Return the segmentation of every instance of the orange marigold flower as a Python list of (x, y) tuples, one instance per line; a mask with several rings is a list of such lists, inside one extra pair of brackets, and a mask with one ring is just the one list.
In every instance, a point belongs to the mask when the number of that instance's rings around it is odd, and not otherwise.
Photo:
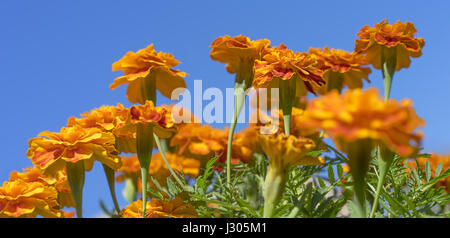
[(67, 126), (69, 127), (77, 125), (84, 128), (97, 128), (102, 129), (106, 131), (111, 131), (116, 128), (118, 124), (126, 120), (128, 113), (128, 109), (123, 106), (120, 102), (117, 106), (102, 106), (99, 108), (94, 109), (89, 112), (84, 112), (86, 113), (81, 114), (81, 118), (72, 117), (68, 119), (68, 123)]
[[(320, 66), (324, 72), (323, 75), (323, 79), (325, 80), (326, 84), (317, 91), (322, 94), (323, 94), (331, 89), (336, 88), (340, 89), (346, 86), (352, 89), (357, 88), (362, 88), (363, 85), (362, 78), (369, 82), (368, 76), (371, 72), (370, 68), (364, 66), (368, 64), (366, 57), (363, 55), (338, 49), (329, 49), (329, 47), (324, 47), (324, 49), (314, 48), (309, 48), (309, 53), (315, 55), (318, 59)], [(332, 85), (337, 84), (339, 85)]]
[(2, 187), (0, 187), (0, 217), (18, 217), (33, 218), (39, 215), (48, 218), (53, 218), (62, 217), (62, 212), (54, 208), (58, 206), (57, 199), (57, 192), (55, 188), (50, 186), (46, 186), (44, 183), (38, 182), (26, 182), (22, 180), (16, 180), (9, 182), (4, 182)]
[[(199, 217), (194, 207), (190, 204), (184, 202), (181, 198), (177, 197), (174, 200), (167, 201), (156, 199), (147, 202), (147, 210), (145, 216), (147, 218), (192, 218)], [(142, 213), (142, 200), (139, 200), (132, 203), (125, 208), (121, 213), (121, 218), (141, 218), (143, 214)]]
[(252, 41), (247, 37), (240, 35), (235, 37), (231, 37), (227, 35), (214, 40), (211, 45), (211, 49), (210, 56), (213, 60), (218, 61), (222, 63), (227, 63), (226, 68), (229, 73), (236, 73), (244, 67), (253, 64), (254, 59), (259, 59), (261, 56), (261, 52), (270, 45), (270, 41), (266, 39), (262, 39), (254, 41)]
[(116, 78), (110, 86), (112, 90), (123, 84), (129, 83), (127, 90), (127, 96), (130, 102), (144, 104), (145, 100), (144, 95), (147, 94), (146, 90), (147, 85), (152, 84), (166, 97), (171, 98), (172, 91), (177, 88), (187, 88), (183, 77), (187, 76), (187, 74), (178, 70), (172, 69), (180, 63), (172, 54), (154, 51), (153, 43), (147, 47), (136, 52), (128, 52), (122, 59), (112, 64), (112, 70), (114, 71), (121, 70), (126, 75)]
[(296, 84), (298, 96), (306, 93), (306, 89), (312, 93), (315, 93), (313, 86), (318, 87), (325, 83), (322, 78), (322, 71), (319, 67), (317, 59), (312, 55), (307, 53), (295, 52), (289, 49), (283, 44), (279, 46), (270, 48), (265, 50), (263, 55), (262, 60), (256, 60), (254, 65), (255, 71), (254, 81), (253, 83), (256, 88), (265, 87), (278, 87), (279, 80), (291, 80), (296, 74), (303, 82), (303, 84)]
[(94, 161), (96, 160), (110, 167), (115, 170), (119, 168), (121, 164), (120, 157), (113, 154), (116, 151), (114, 147), (115, 139), (113, 134), (104, 132), (97, 128), (89, 128), (87, 129), (76, 126), (77, 127), (63, 127), (60, 132), (50, 132), (48, 131), (42, 132), (35, 138), (29, 139), (29, 148), (27, 152), (27, 157), (31, 158), (34, 165), (43, 170), (45, 174), (50, 174), (54, 175), (65, 167), (66, 163), (75, 163), (79, 161), (84, 161), (85, 171), (91, 171)]
[(132, 106), (129, 110), (129, 114), (126, 121), (120, 123), (117, 127), (113, 132), (117, 137), (127, 137), (125, 138), (134, 137), (135, 139), (138, 124), (144, 124), (153, 126), (154, 133), (162, 138), (167, 138), (171, 136), (176, 132), (175, 123), (170, 112), (167, 107), (155, 107), (152, 101), (147, 100), (144, 105)]
[[(226, 155), (225, 151), (227, 146), (228, 128), (222, 129), (213, 128), (209, 125), (187, 124), (185, 126), (181, 127), (176, 135), (171, 140), (170, 145), (176, 148), (178, 154), (181, 155), (199, 160), (202, 167), (204, 167), (209, 160), (216, 156), (218, 156), (216, 163), (224, 163), (226, 160)], [(231, 161), (234, 165), (240, 162), (248, 163), (252, 161), (249, 152), (242, 148), (238, 148), (238, 144), (234, 144), (235, 140), (234, 139), (232, 150), (236, 152)], [(214, 168), (220, 171), (222, 168), (216, 164)], [(234, 137), (240, 137), (240, 135), (235, 135)], [(238, 150), (243, 149), (242, 152)]]
[(275, 135), (260, 135), (259, 139), (261, 147), (264, 152), (269, 158), (269, 166), (273, 168), (279, 168), (283, 170), (283, 171), (294, 165), (320, 165), (324, 163), (323, 159), (315, 157), (307, 156), (307, 153), (313, 150), (316, 146), (314, 141), (308, 138), (303, 137), (287, 136), (283, 134), (277, 134)]
[(178, 132), (172, 139), (170, 143), (171, 146), (176, 146), (178, 149), (178, 153), (186, 156), (198, 159), (202, 161), (210, 159), (216, 155), (222, 154), (226, 147), (228, 131), (214, 128), (208, 125), (190, 124), (186, 124), (186, 126), (182, 127)]
[[(85, 128), (98, 128), (108, 132), (113, 132), (117, 127), (125, 122), (127, 118), (129, 113), (129, 109), (124, 107), (120, 102), (117, 106), (102, 106), (85, 113), (81, 114), (81, 118), (73, 117), (69, 118), (67, 126), (70, 127), (75, 126), (79, 126)], [(136, 153), (136, 140), (135, 135), (128, 135), (126, 136), (117, 136), (115, 143), (116, 148), (119, 152), (128, 153)]]
[(67, 177), (64, 170), (58, 171), (56, 175), (52, 176), (44, 175), (40, 169), (35, 167), (32, 168), (24, 168), (22, 172), (14, 171), (10, 173), (10, 177), (9, 181), (21, 180), (28, 183), (35, 182), (39, 182), (45, 185), (55, 187), (58, 193), (58, 198), (57, 200), (60, 207), (75, 207), (75, 203), (67, 180)]
[(249, 127), (242, 130), (235, 134), (232, 144), (232, 153), (234, 158), (237, 158), (241, 161), (248, 164), (252, 162), (254, 153), (263, 153), (259, 143), (258, 138), (259, 132), (259, 128), (253, 127)]
[[(440, 171), (445, 171), (450, 168), (450, 155), (441, 155), (434, 153), (433, 152), (429, 158), (424, 158), (422, 157), (417, 159), (419, 166), (425, 167), (427, 161), (429, 162), (433, 178), (435, 176), (435, 172), (437, 167), (441, 162), (442, 164), (442, 170)], [(437, 187), (444, 186), (447, 193), (450, 193), (450, 177), (446, 177), (446, 178), (440, 180), (438, 184), (436, 185)], [(408, 163), (409, 167), (413, 168), (417, 168), (417, 165), (415, 161), (412, 161)]]
[(385, 50), (392, 50), (396, 58), (396, 72), (402, 68), (408, 68), (410, 64), (410, 57), (418, 57), (422, 55), (421, 51), (425, 43), (424, 39), (414, 37), (414, 35), (417, 31), (413, 23), (409, 22), (401, 23), (403, 22), (398, 21), (394, 24), (388, 24), (387, 20), (383, 20), (374, 27), (364, 26), (357, 35), (360, 39), (355, 40), (355, 52), (366, 54), (370, 63), (377, 69), (381, 69), (383, 58), (387, 56), (388, 52)]
[(388, 101), (384, 101), (379, 94), (377, 88), (371, 88), (367, 90), (356, 89), (345, 91), (342, 96), (336, 91), (332, 91), (325, 95), (311, 100), (302, 119), (301, 125), (306, 128), (323, 129), (329, 134), (340, 149), (347, 153), (344, 145), (348, 142), (352, 142), (364, 139), (370, 139), (379, 144), (381, 144), (402, 156), (408, 156), (415, 152), (422, 138), (422, 134), (413, 132), (419, 127), (426, 124), (415, 112), (411, 100), (405, 99), (399, 102), (394, 99)]

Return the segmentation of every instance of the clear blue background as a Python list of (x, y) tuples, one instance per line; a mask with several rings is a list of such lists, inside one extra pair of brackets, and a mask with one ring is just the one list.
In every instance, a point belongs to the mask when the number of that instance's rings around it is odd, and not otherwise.
[[(394, 98), (412, 98), (418, 114), (426, 120), (424, 147), (427, 152), (450, 153), (450, 110), (449, 101), (450, 79), (449, 75), (450, 63), (450, 1), (444, 1), (213, 1), (17, 1), (1, 0), (0, 5), (0, 74), (1, 128), (0, 145), (1, 150), (0, 181), (7, 180), (10, 172), (32, 165), (26, 154), (28, 140), (44, 130), (57, 131), (65, 125), (68, 118), (105, 104), (114, 105), (120, 102), (128, 106), (125, 85), (113, 91), (107, 87), (121, 72), (111, 72), (111, 64), (119, 59), (128, 51), (136, 51), (154, 42), (157, 51), (171, 52), (182, 62), (177, 68), (190, 74), (186, 79), (190, 89), (194, 79), (203, 79), (203, 89), (210, 87), (233, 87), (234, 77), (226, 72), (223, 65), (209, 59), (210, 44), (217, 36), (244, 34), (252, 39), (269, 38), (274, 46), (284, 42), (289, 48), (299, 51), (305, 51), (310, 47), (329, 47), (353, 50), (356, 34), (362, 26), (368, 24), (372, 26), (386, 18), (391, 24), (398, 20), (413, 22), (419, 31), (418, 36), (426, 39), (422, 57), (412, 60), (411, 67), (396, 73), (392, 94)], [(101, 213), (97, 202), (102, 199), (112, 208), (101, 166), (97, 164), (93, 170), (87, 174), (84, 211), (87, 216), (97, 216)], [(370, 76), (373, 85), (382, 89), (381, 73), (375, 70)], [(119, 186), (120, 204), (124, 206)], [(160, 97), (159, 102), (168, 103)]]

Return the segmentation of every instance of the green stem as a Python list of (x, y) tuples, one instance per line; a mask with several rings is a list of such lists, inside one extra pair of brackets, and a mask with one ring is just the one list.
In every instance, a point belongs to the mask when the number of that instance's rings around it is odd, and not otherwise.
[(357, 217), (366, 218), (366, 200), (365, 196), (366, 182), (366, 176), (368, 169), (371, 157), (370, 158), (371, 151), (373, 147), (373, 141), (370, 139), (362, 139), (348, 144), (348, 155), (350, 168), (350, 172), (352, 176), (355, 195), (355, 202), (357, 210)]
[(394, 48), (388, 48), (383, 50), (382, 65), (382, 73), (384, 82), (385, 98), (386, 102), (389, 99), (394, 75), (396, 66), (396, 49)]
[(376, 192), (373, 204), (372, 205), (372, 209), (369, 218), (373, 218), (374, 217), (377, 210), (380, 196), (385, 180), (386, 176), (393, 161), (394, 155), (393, 153), (388, 150), (384, 148), (378, 147), (378, 151), (377, 156), (378, 156), (379, 178), (377, 185)]
[[(371, 212), (369, 217), (373, 218), (378, 207), (379, 200), (381, 191), (383, 187), (385, 181), (386, 175), (389, 170), (393, 160), (393, 153), (383, 148), (378, 147), (378, 163), (380, 174), (377, 184), (376, 192)], [(389, 100), (393, 78), (395, 72), (396, 64), (396, 48), (387, 48), (383, 50), (382, 63), (382, 72), (384, 83), (385, 97), (385, 101)]]
[(154, 133), (154, 138), (161, 155), (164, 161), (170, 172), (175, 179), (182, 188), (186, 187), (185, 186), (185, 185), (181, 180), (179, 177), (172, 168), (170, 164), (167, 159), (165, 154), (166, 152), (162, 146), (159, 137), (155, 134)]
[(338, 72), (330, 71), (329, 73), (328, 88), (328, 92), (334, 89), (338, 90), (339, 93), (341, 93), (343, 86), (343, 74)]
[(67, 163), (66, 166), (66, 170), (68, 182), (76, 205), (76, 213), (78, 218), (82, 218), (82, 194), (85, 181), (85, 176), (84, 161), (78, 161), (80, 162), (72, 163)]
[(266, 178), (264, 188), (264, 211), (263, 218), (270, 218), (274, 216), (276, 206), (280, 200), (284, 192), (287, 178), (287, 171), (284, 171), (283, 168), (277, 168), (279, 167), (269, 165), (269, 167)]
[(280, 79), (280, 101), (281, 107), (283, 111), (284, 129), (286, 135), (290, 136), (290, 126), (292, 110), (293, 105), (295, 100), (296, 92), (296, 86), (297, 76), (292, 77), (294, 78), (288, 80), (284, 80)]
[(148, 175), (151, 159), (153, 148), (153, 126), (146, 124), (137, 124), (136, 137), (137, 154), (141, 169), (142, 182), (142, 186), (143, 216), (145, 218), (146, 211), (147, 197), (147, 193)]
[(242, 110), (247, 92), (246, 92), (244, 84), (242, 84), (236, 83), (235, 88), (235, 100), (233, 116), (228, 137), (227, 152), (227, 158), (226, 162), (227, 168), (227, 182), (228, 186), (231, 186), (231, 158), (232, 142), (234, 133), (238, 118)]
[(153, 101), (154, 105), (156, 105), (156, 82), (155, 73), (150, 73), (148, 77), (141, 79), (141, 84), (140, 86), (143, 102), (140, 103), (144, 105), (146, 100), (150, 100)]
[(143, 204), (142, 211), (142, 218), (146, 218), (147, 197), (147, 191), (148, 185), (147, 187), (148, 180), (148, 176), (149, 170), (148, 166), (147, 168), (141, 167), (142, 186), (142, 200)]
[(114, 170), (104, 164), (102, 164), (107, 180), (110, 192), (110, 194), (112, 198), (115, 209), (118, 215), (119, 213), (120, 215), (120, 208), (117, 199), (115, 189), (115, 174)]

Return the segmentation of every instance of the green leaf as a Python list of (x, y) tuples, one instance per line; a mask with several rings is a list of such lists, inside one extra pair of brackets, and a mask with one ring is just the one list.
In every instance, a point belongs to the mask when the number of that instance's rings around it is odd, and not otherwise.
[(333, 184), (335, 181), (335, 177), (332, 165), (330, 164), (328, 164), (328, 178), (331, 184)]
[(427, 161), (425, 166), (426, 172), (426, 178), (427, 182), (430, 181), (432, 173), (431, 175), (431, 167), (429, 161)]
[(336, 168), (337, 168), (338, 177), (341, 178), (343, 175), (343, 169), (341, 165), (342, 164), (337, 164)]
[(442, 162), (438, 164), (435, 170), (435, 176), (439, 176), (441, 172), (443, 167), (443, 163)]

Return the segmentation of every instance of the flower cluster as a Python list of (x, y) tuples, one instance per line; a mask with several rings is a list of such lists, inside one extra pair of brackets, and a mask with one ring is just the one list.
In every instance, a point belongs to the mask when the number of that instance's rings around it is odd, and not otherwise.
[[(115, 208), (110, 217), (135, 218), (189, 218), (206, 216), (220, 217), (223, 212), (253, 216), (275, 217), (289, 209), (288, 217), (304, 211), (304, 202), (312, 203), (334, 187), (346, 182), (346, 193), (354, 193), (355, 200), (350, 204), (356, 217), (366, 217), (367, 203), (372, 207), (370, 218), (375, 215), (386, 177), (394, 160), (417, 159), (410, 167), (421, 167), (429, 161), (433, 177), (440, 176), (437, 167), (447, 170), (450, 164), (450, 157), (432, 154), (431, 158), (418, 158), (424, 135), (418, 130), (426, 124), (416, 113), (411, 99), (388, 99), (395, 70), (409, 67), (412, 57), (420, 57), (425, 40), (414, 36), (417, 31), (411, 22), (390, 24), (385, 20), (372, 27), (364, 26), (357, 35), (354, 52), (327, 47), (311, 48), (305, 53), (286, 48), (285, 43), (274, 47), (268, 39), (251, 40), (244, 35), (219, 37), (211, 43), (210, 59), (226, 64), (226, 70), (235, 76), (235, 104), (231, 126), (221, 129), (199, 123), (198, 118), (189, 111), (176, 105), (157, 105), (157, 91), (169, 98), (185, 89), (187, 73), (175, 69), (180, 63), (172, 54), (155, 51), (153, 44), (135, 52), (129, 52), (111, 66), (114, 71), (122, 71), (124, 75), (115, 78), (109, 88), (114, 89), (123, 84), (128, 84), (126, 97), (133, 105), (126, 107), (119, 103), (115, 106), (105, 105), (68, 119), (67, 125), (58, 132), (43, 131), (29, 141), (27, 155), (35, 167), (12, 172), (9, 179), (0, 188), (0, 217), (72, 217), (72, 213), (61, 210), (67, 207), (75, 208), (77, 217), (82, 217), (85, 173), (92, 170), (97, 160), (103, 167)], [(246, 127), (235, 133), (237, 120), (251, 88), (256, 90), (256, 95), (249, 101), (256, 110)], [(381, 97), (377, 88), (362, 89), (370, 83), (371, 65), (376, 69), (381, 69), (385, 86), (385, 98)], [(368, 171), (375, 171), (370, 162), (376, 158), (377, 186), (372, 204), (366, 200)], [(297, 187), (309, 179), (316, 181), (312, 174), (328, 169), (329, 190), (325, 189), (323, 178), (318, 178), (320, 191), (311, 192), (312, 187)], [(125, 183), (123, 194), (129, 205), (121, 209), (116, 198), (115, 183)], [(438, 186), (450, 187), (450, 179), (441, 177)], [(334, 175), (334, 165), (340, 175), (338, 182)], [(319, 207), (333, 200), (327, 197)], [(346, 194), (340, 203), (350, 198)], [(282, 200), (291, 195), (289, 202)], [(268, 88), (267, 97), (262, 97)], [(307, 211), (308, 216), (316, 213)]]

